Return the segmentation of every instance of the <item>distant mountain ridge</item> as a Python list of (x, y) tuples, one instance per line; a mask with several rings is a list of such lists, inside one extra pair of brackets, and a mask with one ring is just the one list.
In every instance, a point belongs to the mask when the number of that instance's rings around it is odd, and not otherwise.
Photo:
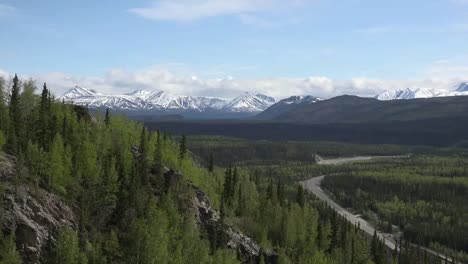
[(204, 97), (182, 96), (176, 95), (163, 91), (155, 91), (137, 90), (124, 94), (103, 94), (93, 90), (77, 86), (68, 91), (58, 99), (71, 103), (81, 105), (86, 105), (91, 108), (107, 108), (124, 111), (149, 111), (182, 112), (186, 111), (195, 112), (215, 112), (238, 113), (257, 113), (263, 111), (276, 102), (274, 98), (261, 94), (253, 95), (247, 92), (244, 93), (232, 100), (227, 100), (211, 97)]
[(387, 90), (374, 97), (379, 100), (401, 100), (406, 99), (429, 98), (437, 97), (460, 96), (468, 96), (468, 82), (463, 82), (448, 90), (442, 89), (415, 88), (409, 88), (397, 90)]
[(323, 124), (342, 123), (359, 123), (376, 122), (409, 121), (435, 119), (439, 118), (443, 119), (452, 118), (468, 118), (468, 96), (462, 96), (423, 98), (408, 100), (379, 100), (375, 98), (367, 98), (345, 95), (322, 101), (312, 104), (306, 104), (302, 105), (275, 117), (272, 120), (283, 122)]

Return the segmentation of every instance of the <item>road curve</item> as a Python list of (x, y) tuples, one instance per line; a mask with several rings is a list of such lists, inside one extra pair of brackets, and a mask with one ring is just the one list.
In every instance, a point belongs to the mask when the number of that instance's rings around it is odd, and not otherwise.
[[(355, 215), (345, 209), (336, 203), (321, 189), (320, 184), (323, 179), (326, 175), (323, 176), (315, 177), (311, 179), (300, 182), (303, 187), (308, 190), (315, 194), (320, 200), (324, 201), (333, 208), (341, 215), (343, 216), (354, 225), (359, 225), (362, 230), (372, 236), (374, 233), (375, 228), (372, 227), (368, 222), (363, 219), (358, 216), (360, 215)], [(376, 232), (381, 239), (385, 238), (385, 243), (389, 248), (394, 249), (395, 247), (395, 243), (393, 239), (388, 235), (384, 234), (380, 232)]]
[[(328, 175), (323, 175), (299, 182), (305, 189), (311, 192), (321, 200), (325, 202), (341, 215), (343, 216), (354, 225), (359, 225), (361, 229), (369, 235), (373, 236), (375, 230), (380, 239), (384, 239), (385, 245), (391, 249), (395, 248), (395, 242), (393, 235), (380, 232), (373, 227), (370, 223), (345, 209), (332, 200), (322, 189), (320, 185), (322, 180)], [(411, 154), (406, 155), (390, 156), (366, 156), (350, 157), (330, 159), (323, 159), (317, 155), (317, 164), (326, 165), (336, 165), (359, 161), (367, 161), (375, 159), (383, 159), (406, 158), (411, 157)], [(445, 255), (425, 247), (419, 247), (429, 253), (442, 259), (442, 260), (447, 259), (448, 263), (452, 263), (451, 258), (445, 256)], [(462, 264), (460, 261), (456, 263)]]

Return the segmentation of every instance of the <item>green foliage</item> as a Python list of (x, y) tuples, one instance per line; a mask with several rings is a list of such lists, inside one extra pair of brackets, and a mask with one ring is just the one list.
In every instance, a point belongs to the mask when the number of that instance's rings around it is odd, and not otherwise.
[(104, 121), (107, 127), (108, 126), (110, 125), (110, 112), (109, 108), (106, 108), (105, 119)]
[(5, 137), (3, 131), (0, 130), (0, 151), (5, 143)]
[(60, 232), (57, 238), (56, 247), (53, 252), (53, 255), (51, 263), (57, 264), (61, 263), (74, 264), (84, 264), (88, 262), (85, 255), (80, 249), (78, 239), (76, 232), (68, 228), (63, 228)]
[(11, 235), (6, 237), (2, 237), (0, 231), (0, 264), (21, 264), (22, 262), (21, 258), (17, 250), (16, 249), (15, 239), (14, 235)]
[(184, 135), (182, 135), (179, 146), (179, 158), (181, 161), (185, 158), (187, 151), (186, 140), (186, 136)]

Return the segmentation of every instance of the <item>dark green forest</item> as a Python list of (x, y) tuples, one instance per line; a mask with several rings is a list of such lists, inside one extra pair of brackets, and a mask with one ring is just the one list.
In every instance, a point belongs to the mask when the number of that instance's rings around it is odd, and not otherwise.
[[(239, 158), (233, 157), (229, 166), (228, 152), (222, 155), (211, 150), (199, 156), (191, 148), (191, 138), (183, 136), (177, 138), (158, 130), (149, 131), (141, 124), (109, 112), (91, 114), (86, 107), (70, 105), (55, 100), (45, 83), (38, 96), (36, 84), (33, 80), (20, 80), (16, 75), (10, 83), (0, 78), (0, 155), (14, 161), (13, 179), (0, 181), (0, 197), (5, 197), (5, 190), (17, 190), (26, 185), (39, 194), (44, 191), (60, 198), (71, 208), (77, 219), (77, 226), (66, 226), (49, 235), (49, 242), (42, 255), (40, 263), (146, 263), (242, 263), (239, 252), (229, 246), (218, 230), (206, 229), (197, 222), (190, 208), (196, 194), (192, 186), (197, 186), (210, 197), (213, 206), (220, 214), (221, 228), (235, 228), (259, 242), (265, 251), (273, 252), (271, 259), (261, 257), (243, 263), (409, 263), (428, 263), (429, 258), (414, 253), (413, 249), (400, 244), (400, 250), (387, 249), (377, 236), (369, 237), (305, 191), (293, 181), (287, 181), (269, 174), (268, 170), (235, 164)], [(28, 263), (14, 231), (3, 226), (7, 216), (3, 211), (0, 215), (0, 264)], [(307, 160), (312, 154), (303, 152), (296, 146), (298, 154), (291, 154), (291, 159)], [(466, 172), (462, 170), (449, 175), (447, 181), (452, 180), (466, 184), (459, 175)], [(257, 154), (259, 160), (277, 160), (283, 157)], [(176, 171), (182, 178), (174, 183), (167, 178)], [(388, 146), (388, 152), (397, 151), (398, 147)], [(340, 155), (337, 144), (331, 152)], [(463, 198), (451, 193), (446, 198)], [(381, 152), (375, 147), (370, 153)], [(223, 155), (223, 162), (216, 162)], [(322, 149), (333, 146), (325, 144)], [(2, 203), (9, 202), (1, 198)]]
[[(397, 225), (403, 232), (403, 238), (418, 244), (439, 249), (447, 248), (452, 255), (457, 250), (461, 259), (467, 260), (468, 246), (467, 236), (468, 232), (468, 160), (466, 155), (446, 157), (419, 155), (407, 160), (399, 160), (380, 162), (376, 162), (369, 164), (355, 164), (341, 173), (325, 178), (322, 185), (333, 193), (334, 197), (344, 206), (351, 207), (361, 211), (384, 229), (391, 232), (391, 225)], [(372, 214), (376, 213), (377, 217)]]

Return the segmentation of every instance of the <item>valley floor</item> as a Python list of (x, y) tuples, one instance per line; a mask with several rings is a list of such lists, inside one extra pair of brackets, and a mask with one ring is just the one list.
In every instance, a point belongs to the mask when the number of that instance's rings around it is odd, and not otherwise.
[[(350, 212), (338, 204), (321, 188), (321, 183), (324, 178), (331, 175), (323, 175), (299, 182), (305, 189), (311, 192), (319, 199), (323, 201), (334, 209), (338, 213), (343, 216), (354, 225), (360, 226), (360, 229), (371, 236), (376, 232), (378, 237), (384, 240), (386, 246), (392, 250), (395, 248), (396, 242), (393, 234), (383, 233), (377, 230), (366, 220), (362, 219), (360, 215)], [(337, 165), (351, 162), (368, 161), (374, 159), (384, 159), (405, 158), (409, 158), (411, 154), (406, 155), (384, 156), (367, 156), (347, 157), (331, 159), (323, 159), (319, 156), (317, 163), (324, 165)], [(432, 255), (437, 256), (441, 259), (449, 262), (447, 263), (452, 263), (451, 259), (440, 253), (430, 249), (420, 247), (424, 250)]]

